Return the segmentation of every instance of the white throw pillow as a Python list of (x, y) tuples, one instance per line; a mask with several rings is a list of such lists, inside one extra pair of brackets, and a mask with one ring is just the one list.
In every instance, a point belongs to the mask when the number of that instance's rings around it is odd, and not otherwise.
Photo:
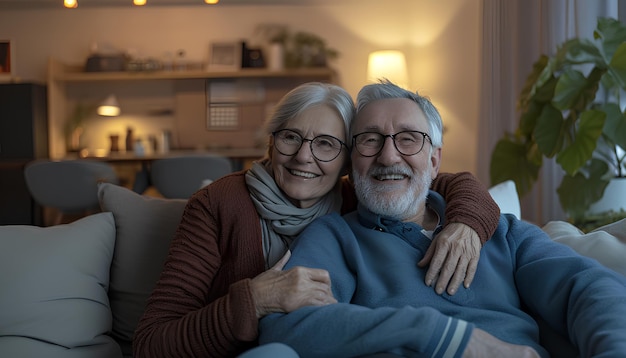
[(511, 180), (509, 180), (498, 184), (488, 189), (489, 192), (494, 200), (498, 205), (502, 214), (507, 213), (512, 214), (516, 216), (516, 218), (521, 219), (521, 208), (518, 193), (517, 194), (515, 183)]

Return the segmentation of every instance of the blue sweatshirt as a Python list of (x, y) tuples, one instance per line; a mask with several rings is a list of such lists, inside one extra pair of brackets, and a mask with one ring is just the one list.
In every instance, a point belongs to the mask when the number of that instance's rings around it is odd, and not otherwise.
[(483, 246), (475, 278), (470, 289), (460, 288), (455, 295), (437, 295), (433, 288), (424, 284), (425, 270), (417, 266), (431, 242), (420, 226), (378, 216), (359, 206), (357, 211), (342, 217), (333, 213), (311, 223), (294, 244), (291, 258), (285, 269), (300, 266), (326, 269), (331, 275), (333, 294), (339, 303), (320, 307), (306, 307), (287, 314), (271, 314), (260, 321), (260, 343), (283, 342), (294, 348), (301, 357), (350, 357), (381, 352), (390, 352), (409, 357), (461, 357), (474, 327), (478, 327), (506, 342), (531, 346), (542, 356), (549, 355), (539, 344), (538, 326), (529, 313), (541, 316), (554, 330), (570, 339), (583, 357), (626, 357), (626, 279), (591, 259), (579, 255), (567, 246), (554, 242), (536, 226), (517, 220), (513, 215), (503, 215), (494, 236)]

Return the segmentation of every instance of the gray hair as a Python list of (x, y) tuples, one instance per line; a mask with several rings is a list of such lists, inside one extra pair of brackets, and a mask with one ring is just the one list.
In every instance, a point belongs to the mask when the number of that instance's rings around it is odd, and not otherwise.
[[(359, 92), (357, 96), (357, 102), (356, 113), (358, 114), (365, 106), (374, 101), (383, 99), (402, 98), (406, 98), (415, 102), (425, 114), (429, 127), (429, 135), (432, 141), (432, 145), (435, 149), (443, 146), (443, 126), (442, 119), (437, 109), (428, 98), (402, 88), (386, 79), (383, 79), (376, 83), (364, 86)], [(354, 133), (350, 133), (351, 138)]]
[(316, 105), (324, 104), (334, 109), (343, 120), (345, 128), (346, 138), (341, 138), (349, 147), (351, 143), (348, 136), (351, 124), (355, 114), (355, 107), (353, 99), (347, 91), (336, 85), (318, 82), (307, 82), (295, 88), (289, 92), (280, 100), (266, 124), (266, 134), (270, 136), (273, 132), (284, 128), (285, 123), (296, 117), (304, 111)]

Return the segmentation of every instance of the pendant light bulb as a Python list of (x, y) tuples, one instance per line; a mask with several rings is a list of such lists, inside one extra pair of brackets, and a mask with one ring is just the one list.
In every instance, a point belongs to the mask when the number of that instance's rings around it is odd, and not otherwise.
[(120, 108), (115, 95), (109, 95), (105, 100), (97, 109), (97, 113), (101, 116), (110, 117), (120, 116)]
[(76, 0), (64, 0), (64, 7), (67, 8), (77, 8), (78, 6), (78, 1)]

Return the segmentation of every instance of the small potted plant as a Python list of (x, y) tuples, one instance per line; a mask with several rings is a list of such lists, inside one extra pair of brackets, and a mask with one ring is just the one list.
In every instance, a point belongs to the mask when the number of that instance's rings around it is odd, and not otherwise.
[(285, 66), (285, 55), (287, 42), (289, 38), (289, 32), (286, 25), (272, 24), (262, 24), (257, 26), (256, 33), (263, 37), (267, 44), (266, 50), (268, 54), (268, 68), (271, 70), (282, 70)]
[(297, 32), (293, 37), (290, 51), (288, 53), (288, 64), (292, 67), (326, 67), (329, 59), (330, 60), (337, 58), (339, 54), (337, 50), (328, 47), (324, 39), (314, 34), (306, 32)]
[(86, 119), (92, 114), (94, 113), (94, 107), (85, 105), (79, 102), (75, 107), (71, 115), (66, 119), (64, 129), (66, 141), (66, 151), (71, 153), (74, 152), (79, 152), (83, 148), (83, 144), (81, 141), (81, 137), (84, 131), (83, 124)]
[(518, 101), (518, 108), (521, 115), (516, 133), (507, 133), (496, 145), (492, 153), (490, 173), (492, 183), (497, 183), (510, 179), (514, 181), (521, 197), (527, 193), (537, 180), (544, 158), (554, 158), (565, 174), (557, 191), (561, 206), (574, 224), (583, 221), (591, 205), (601, 199), (610, 181), (615, 178), (625, 177), (626, 121), (621, 100), (626, 88), (626, 27), (617, 20), (609, 18), (599, 18), (593, 40), (575, 38), (567, 41), (558, 47), (556, 55), (550, 57), (542, 55), (535, 64), (527, 79)]
[(285, 25), (273, 24), (262, 24), (257, 26), (255, 32), (265, 38), (270, 45), (280, 44), (284, 49), (285, 65), (290, 68), (309, 67), (326, 67), (329, 60), (335, 59), (339, 56), (339, 52), (335, 49), (328, 47), (325, 40), (318, 35), (307, 32), (301, 31), (291, 34)]

